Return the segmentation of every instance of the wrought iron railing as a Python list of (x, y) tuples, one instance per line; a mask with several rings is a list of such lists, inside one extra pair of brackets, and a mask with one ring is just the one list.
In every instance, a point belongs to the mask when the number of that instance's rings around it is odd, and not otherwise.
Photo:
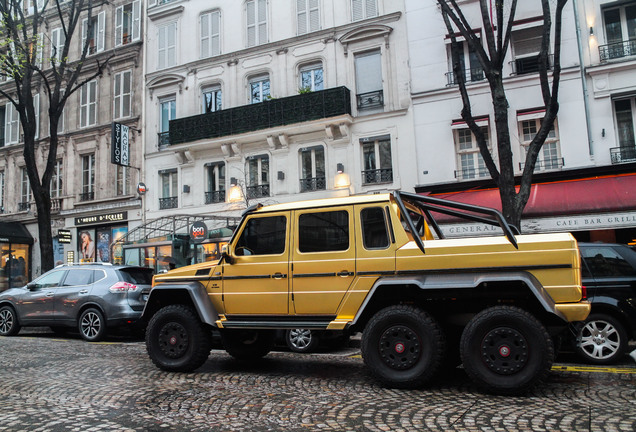
[(225, 199), (226, 195), (225, 190), (221, 190), (217, 191), (213, 191), (205, 192), (205, 204), (209, 204), (216, 203), (225, 202)]
[[(475, 68), (465, 69), (464, 74), (465, 82), (472, 82), (481, 81), (485, 79), (485, 75), (482, 67), (477, 67), (479, 68)], [(449, 86), (458, 84), (457, 76), (452, 71), (446, 73), (447, 81), (447, 85)]]
[(351, 113), (350, 91), (345, 87), (339, 87), (301, 94), (228, 109), (171, 120), (169, 126), (169, 144), (176, 144), (231, 135), (336, 116)]
[(251, 199), (265, 197), (270, 197), (270, 189), (269, 184), (263, 184), (265, 185), (251, 186), (246, 187), (246, 194), (248, 199)]
[(479, 167), (477, 168), (466, 168), (459, 170), (455, 171), (455, 178), (461, 180), (490, 177), (490, 173), (486, 167)]
[(627, 146), (610, 148), (611, 162), (612, 164), (616, 164), (628, 162), (632, 162), (636, 161), (636, 148), (633, 143), (632, 146)]
[[(538, 160), (536, 161), (534, 171), (541, 171), (561, 169), (564, 165), (564, 158), (550, 158), (552, 159)], [(525, 166), (525, 162), (519, 164), (520, 170), (523, 170)]]
[(79, 194), (79, 197), (80, 201), (90, 201), (94, 200), (95, 194), (94, 190), (89, 192), (84, 192)]
[(392, 169), (388, 169), (362, 170), (362, 183), (365, 184), (384, 183), (393, 181)]
[(306, 192), (320, 190), (326, 190), (326, 177), (316, 177), (314, 178), (310, 178), (300, 179), (300, 192)]
[(158, 146), (159, 148), (170, 145), (170, 139), (169, 132), (162, 132), (158, 133)]
[(369, 92), (356, 95), (357, 103), (357, 108), (360, 110), (364, 110), (364, 109), (380, 107), (384, 106), (383, 90), (376, 90), (378, 91)]
[(636, 39), (631, 39), (629, 40), (620, 42), (612, 43), (605, 45), (599, 46), (599, 54), (601, 62), (605, 62), (612, 59), (622, 58), (624, 57), (636, 55)]
[(165, 198), (159, 198), (159, 208), (160, 210), (177, 208), (178, 206), (178, 197), (167, 197)]
[(30, 202), (18, 202), (18, 212), (27, 211), (30, 209)]
[[(518, 58), (508, 63), (512, 66), (512, 74), (519, 75), (531, 73), (539, 72), (539, 55), (526, 57)], [(548, 69), (551, 70), (553, 66), (554, 57), (551, 53), (548, 57)]]

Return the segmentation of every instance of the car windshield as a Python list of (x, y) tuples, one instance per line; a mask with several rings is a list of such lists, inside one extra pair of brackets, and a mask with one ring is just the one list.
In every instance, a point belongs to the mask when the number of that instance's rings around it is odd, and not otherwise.
[(152, 282), (153, 270), (149, 268), (122, 268), (120, 271), (125, 282), (127, 282), (139, 285), (150, 285)]

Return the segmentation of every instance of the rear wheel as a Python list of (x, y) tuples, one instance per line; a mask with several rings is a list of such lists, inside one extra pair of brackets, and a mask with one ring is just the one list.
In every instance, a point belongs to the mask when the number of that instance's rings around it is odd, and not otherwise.
[(103, 314), (98, 309), (90, 308), (82, 312), (78, 321), (78, 329), (82, 338), (91, 342), (95, 342), (103, 339), (106, 333), (106, 326)]
[(612, 316), (604, 314), (591, 314), (586, 320), (577, 337), (576, 351), (584, 361), (594, 364), (612, 364), (622, 357), (625, 353), (627, 346), (627, 332), (622, 324)]
[(222, 329), (220, 333), (223, 346), (227, 353), (238, 360), (245, 361), (252, 361), (257, 360), (265, 356), (272, 350), (275, 340), (275, 332), (267, 330), (246, 330)]
[(517, 307), (499, 306), (481, 311), (469, 322), (462, 334), (460, 346), (462, 362), (467, 373), (473, 381), (488, 392), (503, 394), (516, 394), (525, 392), (548, 375), (554, 356), (554, 347), (550, 337), (545, 328), (533, 315)]
[(14, 310), (11, 306), (4, 306), (0, 308), (0, 336), (11, 336), (15, 335), (20, 331), (21, 327), (18, 322), (16, 314)]
[(404, 305), (398, 305), (385, 308), (372, 317), (364, 330), (361, 347), (364, 360), (376, 378), (387, 386), (398, 388), (414, 388), (419, 387), (432, 378), (439, 368), (445, 348), (445, 339), (440, 327), (436, 321), (427, 313), (416, 307)]
[(308, 329), (299, 328), (297, 329), (290, 329), (286, 331), (286, 337), (285, 337), (287, 346), (294, 352), (303, 353), (313, 352), (318, 347), (319, 341), (318, 335), (314, 332)]
[(145, 336), (147, 352), (155, 365), (165, 371), (190, 372), (203, 365), (208, 358), (212, 345), (211, 333), (199, 319), (195, 313), (190, 307), (183, 305), (170, 305), (162, 308), (154, 315), (148, 324)]

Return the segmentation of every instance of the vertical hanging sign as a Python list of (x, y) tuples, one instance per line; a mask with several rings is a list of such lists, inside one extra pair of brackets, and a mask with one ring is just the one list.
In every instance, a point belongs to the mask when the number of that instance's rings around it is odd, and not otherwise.
[(112, 124), (111, 143), (111, 163), (124, 166), (130, 166), (129, 139), (129, 127), (120, 123), (114, 123)]

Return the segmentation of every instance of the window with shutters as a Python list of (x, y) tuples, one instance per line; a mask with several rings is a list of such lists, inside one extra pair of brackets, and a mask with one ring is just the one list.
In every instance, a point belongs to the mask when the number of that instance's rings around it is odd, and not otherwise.
[(380, 50), (376, 50), (355, 55), (356, 89), (357, 106), (358, 110), (376, 109), (384, 106), (383, 84), (381, 58)]
[(320, 0), (296, 0), (297, 8), (297, 32), (299, 35), (320, 30)]
[(117, 7), (115, 15), (115, 46), (121, 46), (141, 39), (141, 0), (136, 0), (129, 4)]
[[(521, 74), (533, 73), (539, 71), (539, 54), (541, 50), (543, 27), (538, 26), (512, 31), (512, 49), (514, 60), (511, 64), (513, 69), (513, 73), (520, 75)], [(551, 66), (550, 61), (548, 67)]]
[(51, 30), (51, 51), (50, 60), (51, 64), (58, 63), (62, 61), (63, 50), (65, 42), (65, 37), (62, 27)]
[(247, 36), (247, 46), (249, 47), (267, 43), (268, 39), (267, 34), (268, 31), (267, 26), (267, 0), (249, 0), (246, 2)]
[(220, 11), (213, 11), (201, 15), (200, 20), (200, 58), (205, 58), (220, 55)]
[(82, 44), (81, 49), (82, 51), (88, 42), (87, 56), (88, 55), (103, 51), (105, 47), (105, 12), (101, 12), (96, 16), (92, 16), (90, 22), (87, 18), (82, 20)]
[(357, 21), (377, 16), (378, 14), (378, 9), (377, 0), (351, 0), (352, 14), (352, 21)]
[(7, 103), (5, 111), (6, 115), (5, 126), (5, 144), (8, 145), (17, 144), (19, 141), (19, 114), (12, 103)]
[(157, 65), (158, 69), (164, 69), (176, 65), (176, 35), (177, 25), (175, 21), (158, 28), (158, 56)]
[(114, 80), (114, 118), (116, 119), (124, 117), (129, 117), (131, 114), (131, 89), (132, 71), (125, 71), (115, 74)]
[(318, 91), (324, 89), (323, 68), (321, 63), (313, 63), (315, 64), (306, 65), (301, 67), (299, 73), (300, 78), (299, 89), (302, 91)]
[(213, 112), (221, 110), (222, 104), (222, 92), (220, 86), (216, 85), (216, 86), (207, 87), (203, 88), (202, 93), (202, 113), (206, 113)]
[(92, 80), (84, 85), (80, 90), (80, 127), (88, 127), (96, 124), (97, 108), (97, 80)]

